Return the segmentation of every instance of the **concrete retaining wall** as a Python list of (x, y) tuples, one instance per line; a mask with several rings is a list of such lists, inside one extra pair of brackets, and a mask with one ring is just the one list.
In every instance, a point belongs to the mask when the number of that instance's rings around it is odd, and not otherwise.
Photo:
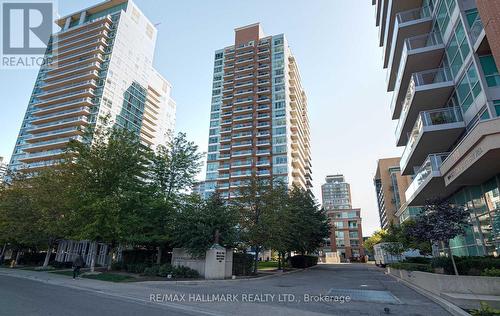
[(387, 269), (389, 273), (435, 294), (439, 295), (444, 292), (448, 292), (481, 295), (500, 295), (500, 278), (496, 277), (472, 276), (461, 276), (438, 274), (426, 272), (399, 270), (388, 267)]

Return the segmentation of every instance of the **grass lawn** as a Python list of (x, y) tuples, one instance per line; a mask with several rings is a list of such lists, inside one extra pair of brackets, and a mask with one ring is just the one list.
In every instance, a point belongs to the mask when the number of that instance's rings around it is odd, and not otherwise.
[[(97, 280), (113, 282), (125, 282), (130, 281), (135, 279), (134, 277), (126, 275), (111, 273), (103, 273), (99, 274), (94, 274), (88, 275), (82, 274), (81, 277), (84, 278)], [(74, 272), (70, 271), (57, 271), (53, 272), (49, 272), (52, 273), (59, 274), (68, 276), (72, 276)]]
[(278, 268), (278, 262), (276, 261), (259, 261), (258, 264), (258, 269), (261, 270), (273, 270)]

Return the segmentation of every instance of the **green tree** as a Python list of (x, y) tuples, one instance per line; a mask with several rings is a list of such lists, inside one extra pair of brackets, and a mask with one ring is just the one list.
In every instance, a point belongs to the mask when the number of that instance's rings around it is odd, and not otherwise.
[[(138, 136), (134, 132), (119, 128), (99, 127), (86, 132), (84, 142), (71, 142), (69, 147), (68, 158), (63, 167), (71, 174), (71, 183), (70, 194), (73, 198), (72, 206), (74, 210), (71, 220), (75, 230), (71, 237), (107, 243), (111, 245), (110, 257), (112, 257), (117, 244), (126, 240), (137, 229), (136, 225), (140, 223), (141, 211), (146, 206), (144, 197), (146, 190), (144, 178), (149, 160), (149, 150), (142, 145)], [(92, 253), (91, 269), (94, 269), (96, 253)]]
[(199, 196), (194, 194), (188, 197), (178, 211), (175, 217), (173, 240), (175, 246), (186, 248), (190, 254), (196, 257), (204, 257), (207, 250), (216, 243), (224, 247), (232, 247), (236, 239), (237, 213), (221, 198), (218, 192), (214, 192), (206, 201), (202, 200)]
[(443, 244), (448, 253), (448, 255), (451, 259), (456, 276), (458, 273), (456, 264), (450, 248), (449, 240), (464, 234), (466, 229), (469, 225), (470, 213), (464, 207), (453, 204), (447, 200), (434, 199), (427, 201), (420, 216), (415, 221), (415, 223), (410, 230), (410, 234), (416, 239), (420, 241), (431, 241)]
[(373, 253), (374, 251), (374, 245), (381, 243), (386, 235), (387, 235), (387, 230), (382, 229), (374, 232), (364, 243), (364, 247), (368, 250)]
[(314, 252), (324, 243), (324, 239), (329, 237), (330, 225), (326, 213), (323, 209), (319, 208), (311, 193), (301, 188), (294, 186), (289, 193), (290, 197), (289, 205), (292, 218), (291, 220), (292, 234), (292, 250), (296, 251), (302, 254), (310, 253)]

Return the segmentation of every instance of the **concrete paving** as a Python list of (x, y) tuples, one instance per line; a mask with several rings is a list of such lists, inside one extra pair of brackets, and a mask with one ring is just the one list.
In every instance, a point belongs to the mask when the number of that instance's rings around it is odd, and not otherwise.
[[(245, 280), (179, 283), (165, 281), (128, 283), (113, 283), (86, 279), (74, 280), (65, 276), (43, 272), (4, 269), (0, 269), (0, 306), (8, 306), (8, 315), (110, 315), (131, 313), (135, 315), (155, 315), (160, 312), (164, 315), (343, 315), (451, 315), (440, 306), (390, 277), (384, 274), (384, 270), (371, 265), (355, 264), (340, 264), (336, 265), (320, 265), (312, 269), (270, 278)], [(47, 313), (26, 313), (28, 306), (35, 311), (38, 304), (43, 304)], [(79, 314), (79, 309), (91, 306), (92, 310)], [(24, 304), (22, 298), (29, 296), (29, 300)]]

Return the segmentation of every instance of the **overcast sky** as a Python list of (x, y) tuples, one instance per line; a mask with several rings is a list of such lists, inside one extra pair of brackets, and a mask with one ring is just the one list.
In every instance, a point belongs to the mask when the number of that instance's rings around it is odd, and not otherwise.
[[(321, 202), (320, 187), (327, 174), (343, 173), (351, 185), (354, 207), (362, 208), (363, 226), (363, 235), (368, 236), (379, 227), (379, 222), (373, 180), (377, 159), (399, 155), (401, 150), (395, 147), (394, 124), (390, 119), (389, 107), (390, 95), (385, 92), (385, 72), (382, 68), (382, 50), (377, 46), (378, 31), (375, 26), (374, 9), (369, 0), (273, 0), (243, 1), (227, 0), (199, 1), (192, 0), (168, 1), (136, 0), (135, 2), (153, 23), (158, 23), (158, 35), (154, 65), (173, 85), (173, 96), (177, 104), (177, 122), (176, 129), (187, 133), (189, 138), (196, 142), (202, 151), (207, 150), (213, 55), (214, 50), (233, 44), (235, 28), (260, 21), (266, 35), (285, 33), (300, 69), (303, 86), (307, 93), (312, 139), (312, 156), (314, 193)], [(0, 110), (0, 156), (10, 158), (38, 70), (2, 70), (0, 72)], [(58, 1), (58, 12), (63, 16), (101, 1), (78, 1)]]

